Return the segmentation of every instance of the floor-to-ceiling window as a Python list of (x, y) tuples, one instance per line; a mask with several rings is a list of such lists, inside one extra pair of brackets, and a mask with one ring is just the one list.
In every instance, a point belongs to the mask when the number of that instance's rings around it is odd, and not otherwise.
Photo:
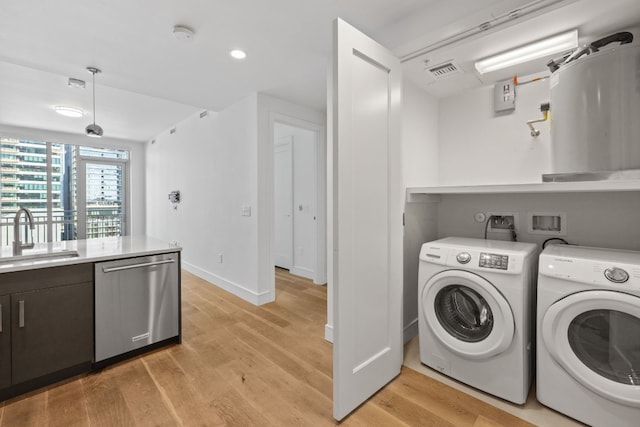
[(33, 214), (36, 227), (29, 235), (20, 228), (21, 240), (30, 239), (37, 243), (121, 235), (127, 234), (126, 198), (127, 184), (128, 152), (124, 150), (84, 147), (46, 142), (0, 137), (0, 237), (2, 245), (10, 245), (14, 240), (14, 217), (20, 206), (29, 209)]

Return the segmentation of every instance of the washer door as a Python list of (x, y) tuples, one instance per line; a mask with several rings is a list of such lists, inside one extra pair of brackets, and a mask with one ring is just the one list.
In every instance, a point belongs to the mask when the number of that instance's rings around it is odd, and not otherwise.
[(510, 346), (514, 335), (514, 318), (508, 302), (498, 290), (488, 281), (482, 277), (466, 271), (456, 270), (447, 270), (434, 275), (425, 285), (422, 295), (422, 310), (430, 329), (440, 342), (449, 350), (462, 357), (473, 359), (488, 358), (502, 352)]
[(585, 291), (570, 295), (551, 305), (544, 315), (541, 327), (541, 331), (545, 346), (555, 361), (576, 380), (589, 390), (609, 400), (632, 407), (640, 407), (640, 298), (629, 294), (612, 291)]

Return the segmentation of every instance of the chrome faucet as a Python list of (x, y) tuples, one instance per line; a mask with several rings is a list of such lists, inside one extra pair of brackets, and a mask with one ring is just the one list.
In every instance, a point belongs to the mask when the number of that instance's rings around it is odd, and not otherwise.
[[(33, 231), (35, 228), (34, 218), (31, 212), (27, 208), (21, 207), (17, 212), (14, 218), (14, 234), (13, 251), (13, 255), (16, 256), (22, 255), (22, 250), (32, 248), (34, 247), (33, 236)], [(25, 213), (29, 222), (29, 227), (32, 231), (31, 236), (31, 243), (27, 243), (23, 244), (20, 239), (19, 231), (20, 219), (21, 215), (23, 212)], [(26, 239), (26, 232), (25, 237)]]

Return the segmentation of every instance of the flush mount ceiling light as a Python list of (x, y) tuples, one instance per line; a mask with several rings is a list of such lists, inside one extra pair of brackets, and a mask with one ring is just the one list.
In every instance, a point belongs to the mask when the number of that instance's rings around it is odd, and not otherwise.
[(173, 27), (173, 34), (175, 38), (179, 40), (186, 41), (193, 39), (193, 38), (195, 34), (194, 30), (187, 26), (181, 25), (177, 25)]
[(103, 130), (100, 126), (95, 123), (95, 75), (101, 72), (101, 70), (94, 67), (87, 67), (87, 70), (92, 74), (93, 78), (93, 123), (88, 125), (85, 129), (86, 134), (91, 137), (101, 137), (103, 134)]
[(64, 116), (71, 117), (75, 118), (82, 117), (84, 114), (83, 110), (77, 108), (65, 106), (55, 106), (54, 108), (57, 113)]
[(236, 59), (245, 59), (247, 55), (245, 51), (237, 49), (233, 49), (235, 50), (230, 51), (229, 55)]
[(479, 73), (483, 74), (544, 57), (573, 49), (578, 46), (578, 33), (576, 29), (568, 32), (551, 37), (498, 54), (475, 62), (475, 67)]

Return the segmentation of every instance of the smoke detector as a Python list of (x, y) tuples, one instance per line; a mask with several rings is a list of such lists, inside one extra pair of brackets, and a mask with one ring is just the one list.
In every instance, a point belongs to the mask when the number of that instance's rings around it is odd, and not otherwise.
[(429, 76), (435, 80), (439, 80), (447, 78), (457, 74), (461, 74), (464, 72), (461, 68), (456, 62), (451, 60), (434, 66), (430, 66), (424, 69)]
[(187, 26), (181, 25), (177, 25), (173, 27), (173, 34), (176, 39), (186, 41), (193, 39), (193, 38), (195, 34), (194, 30)]

